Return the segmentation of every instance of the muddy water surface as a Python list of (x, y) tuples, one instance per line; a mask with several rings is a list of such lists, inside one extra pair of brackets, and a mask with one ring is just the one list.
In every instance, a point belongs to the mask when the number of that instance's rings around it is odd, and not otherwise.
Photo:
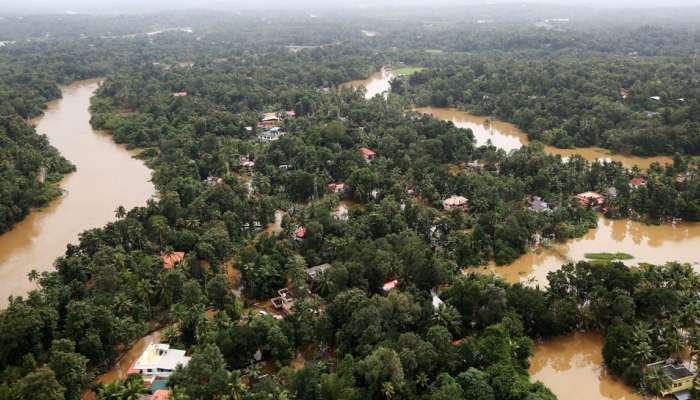
[[(422, 107), (415, 110), (418, 112), (432, 115), (437, 118), (453, 122), (458, 127), (473, 130), (477, 145), (486, 145), (489, 141), (496, 147), (509, 151), (517, 149), (528, 144), (528, 139), (526, 134), (513, 124), (500, 121), (490, 117), (476, 116), (467, 112), (451, 108)], [(577, 154), (590, 161), (600, 160), (609, 161), (619, 161), (626, 167), (630, 168), (636, 165), (643, 169), (647, 169), (653, 162), (666, 163), (672, 163), (671, 157), (664, 156), (654, 157), (646, 157), (628, 156), (617, 154), (611, 154), (608, 150), (596, 147), (568, 149), (562, 149), (551, 146), (545, 146), (545, 151), (551, 154), (557, 154), (566, 159)]]
[(114, 218), (114, 211), (120, 204), (128, 209), (143, 205), (156, 192), (150, 181), (151, 172), (142, 162), (132, 157), (129, 151), (113, 142), (109, 134), (93, 131), (89, 123), (90, 115), (88, 110), (90, 98), (99, 85), (97, 80), (79, 82), (63, 88), (63, 98), (50, 103), (44, 115), (35, 120), (37, 131), (48, 136), (50, 143), (77, 166), (77, 171), (66, 176), (60, 185), (65, 192), (64, 196), (52, 202), (44, 209), (31, 212), (29, 216), (0, 237), (0, 308), (6, 306), (8, 296), (24, 294), (36, 286), (27, 280), (27, 273), (33, 269), (45, 271), (50, 269), (55, 258), (63, 254), (68, 243), (76, 243), (80, 232), (92, 228), (100, 227)]
[[(94, 383), (107, 383), (112, 381), (125, 379), (128, 375), (128, 371), (132, 365), (136, 362), (150, 344), (159, 343), (162, 331), (155, 331), (139, 340), (122, 356), (114, 367), (109, 371), (95, 378)], [(81, 396), (81, 400), (94, 400), (96, 397), (94, 392), (87, 390)]]
[(531, 365), (529, 370), (532, 381), (541, 381), (561, 400), (635, 400), (642, 399), (633, 389), (608, 375), (603, 366), (602, 352), (603, 339), (600, 334), (588, 332), (589, 333), (578, 333), (536, 344), (534, 348), (534, 354), (530, 360)]
[(700, 273), (700, 223), (687, 223), (656, 225), (648, 225), (638, 222), (624, 219), (612, 220), (600, 216), (597, 228), (591, 230), (583, 237), (558, 244), (536, 253), (527, 253), (508, 266), (490, 265), (484, 269), (495, 272), (511, 283), (520, 282), (530, 282), (542, 285), (547, 285), (547, 274), (560, 268), (564, 262), (585, 260), (585, 253), (606, 252), (621, 252), (633, 255), (635, 259), (624, 261), (629, 265), (636, 265), (640, 263), (661, 264), (672, 261), (692, 264)]
[(370, 75), (368, 79), (351, 81), (344, 83), (340, 86), (343, 89), (357, 89), (365, 86), (366, 90), (365, 98), (370, 99), (379, 94), (387, 93), (390, 89), (390, 82), (396, 75), (390, 70), (386, 68), (382, 68), (381, 70)]

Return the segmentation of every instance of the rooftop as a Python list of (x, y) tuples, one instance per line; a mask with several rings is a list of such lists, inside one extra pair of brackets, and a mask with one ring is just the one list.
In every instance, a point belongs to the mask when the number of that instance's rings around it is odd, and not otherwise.
[(178, 263), (182, 262), (185, 257), (185, 252), (171, 252), (173, 253), (168, 253), (161, 256), (163, 263), (163, 267), (166, 269), (171, 269)]

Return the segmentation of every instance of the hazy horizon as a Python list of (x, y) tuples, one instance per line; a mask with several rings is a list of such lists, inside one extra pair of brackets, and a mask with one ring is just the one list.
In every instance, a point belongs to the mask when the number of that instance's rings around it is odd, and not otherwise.
[(624, 0), (611, 2), (603, 0), (529, 0), (520, 1), (504, 0), (483, 0), (479, 1), (465, 0), (436, 0), (428, 2), (415, 0), (353, 0), (332, 3), (318, 0), (300, 0), (293, 2), (278, 0), (259, 0), (255, 2), (236, 0), (159, 0), (142, 1), (136, 0), (118, 0), (107, 3), (84, 0), (10, 0), (0, 8), (0, 14), (49, 14), (54, 13), (111, 14), (136, 14), (189, 9), (234, 10), (287, 10), (308, 11), (349, 10), (403, 8), (463, 7), (471, 5), (525, 4), (587, 7), (596, 8), (661, 8), (700, 7), (700, 0), (670, 0), (661, 2), (657, 0)]

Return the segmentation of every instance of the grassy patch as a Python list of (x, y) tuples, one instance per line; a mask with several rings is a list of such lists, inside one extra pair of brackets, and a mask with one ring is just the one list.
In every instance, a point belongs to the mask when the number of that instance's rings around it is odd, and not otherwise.
[(631, 255), (630, 254), (618, 252), (619, 253), (612, 253), (602, 252), (600, 253), (585, 253), (584, 256), (585, 258), (596, 261), (607, 261), (626, 260), (630, 260), (635, 258)]
[(441, 54), (445, 52), (441, 49), (425, 49), (424, 51), (429, 54)]
[(425, 68), (421, 67), (405, 67), (403, 68), (399, 68), (393, 71), (398, 75), (405, 76), (410, 76), (418, 72), (422, 72)]

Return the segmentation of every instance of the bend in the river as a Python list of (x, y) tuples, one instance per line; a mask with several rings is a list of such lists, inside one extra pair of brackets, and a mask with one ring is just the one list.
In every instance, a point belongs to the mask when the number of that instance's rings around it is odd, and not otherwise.
[(50, 143), (59, 150), (61, 154), (77, 166), (77, 171), (64, 177), (60, 187), (65, 191), (64, 196), (53, 201), (43, 209), (34, 211), (9, 231), (0, 236), (0, 308), (6, 306), (9, 295), (23, 295), (36, 286), (27, 279), (27, 273), (33, 269), (41, 272), (51, 269), (54, 260), (65, 253), (67, 243), (77, 243), (79, 233), (88, 229), (101, 227), (114, 218), (115, 209), (121, 205), (128, 209), (145, 205), (147, 200), (156, 193), (150, 181), (151, 172), (142, 161), (135, 159), (125, 147), (115, 144), (108, 133), (95, 131), (91, 128), (89, 108), (91, 96), (98, 87), (100, 80), (77, 81), (62, 88), (63, 95), (61, 99), (50, 102), (44, 114), (35, 120), (37, 132), (48, 136)]

